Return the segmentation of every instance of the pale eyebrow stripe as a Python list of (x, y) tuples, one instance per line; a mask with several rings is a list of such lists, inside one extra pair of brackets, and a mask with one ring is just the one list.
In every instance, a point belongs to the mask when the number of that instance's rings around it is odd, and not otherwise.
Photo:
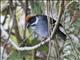
[(37, 24), (39, 20), (39, 17), (36, 17), (36, 21), (30, 25), (32, 25)]

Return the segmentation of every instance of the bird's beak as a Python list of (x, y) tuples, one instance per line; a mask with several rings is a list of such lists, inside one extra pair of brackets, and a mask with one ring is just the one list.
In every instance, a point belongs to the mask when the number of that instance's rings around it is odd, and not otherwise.
[(29, 28), (29, 23), (27, 23), (26, 27)]

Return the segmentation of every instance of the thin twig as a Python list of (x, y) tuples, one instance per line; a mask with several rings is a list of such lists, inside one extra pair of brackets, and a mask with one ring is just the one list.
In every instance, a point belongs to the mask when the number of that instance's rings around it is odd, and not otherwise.
[(16, 18), (16, 4), (14, 8), (13, 3), (14, 2), (10, 1), (10, 6), (12, 13), (13, 22), (14, 24), (15, 34), (18, 41), (19, 42), (23, 41), (22, 40), (21, 36), (20, 35), (18, 26)]

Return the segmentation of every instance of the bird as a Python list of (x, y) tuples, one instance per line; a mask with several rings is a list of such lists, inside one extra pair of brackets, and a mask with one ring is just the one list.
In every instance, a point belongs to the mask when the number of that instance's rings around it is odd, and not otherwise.
[[(48, 24), (48, 18), (47, 17), (49, 16), (43, 15), (37, 15), (33, 16), (26, 16), (25, 18), (26, 22), (26, 26), (29, 30), (29, 28), (33, 31), (31, 32), (35, 32), (32, 34), (33, 38), (37, 38), (38, 41), (43, 41), (48, 38), (46, 37), (49, 37), (49, 33)], [(62, 31), (63, 27), (62, 24), (59, 23), (59, 25), (57, 29), (56, 34), (62, 38), (62, 40), (64, 40), (65, 42), (66, 38), (66, 34)], [(42, 58), (43, 59), (48, 57), (46, 56), (47, 54), (47, 52), (42, 51), (44, 50), (37, 49), (35, 53), (37, 58)], [(54, 18), (49, 17), (51, 22), (51, 25), (52, 23), (54, 28), (54, 25), (56, 21), (57, 20), (52, 19)], [(47, 48), (48, 50), (49, 47), (47, 42), (45, 45)]]
[[(48, 22), (48, 17), (47, 19), (48, 16), (44, 15), (37, 15), (33, 16), (26, 16), (26, 19), (25, 19), (27, 23), (26, 22), (28, 30), (30, 27), (34, 33), (33, 35), (35, 39), (36, 38), (40, 41), (42, 41), (49, 36)], [(66, 33), (61, 30), (64, 29), (61, 23), (59, 23), (58, 30), (57, 28), (56, 34), (62, 38), (62, 40), (66, 40)], [(51, 20), (53, 21), (51, 23), (55, 24), (56, 20), (50, 17), (49, 17), (50, 19)]]

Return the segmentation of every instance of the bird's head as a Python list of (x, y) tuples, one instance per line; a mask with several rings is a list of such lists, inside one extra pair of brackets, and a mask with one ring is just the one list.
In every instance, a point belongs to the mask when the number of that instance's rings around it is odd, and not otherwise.
[(36, 19), (35, 16), (29, 16), (29, 15), (25, 17), (26, 22), (27, 24), (27, 28), (31, 27), (29, 26), (33, 26), (36, 25), (32, 23), (35, 23)]
[(28, 25), (27, 24), (27, 28), (31, 27), (32, 30), (36, 33), (39, 38), (42, 38), (48, 36), (48, 23), (47, 16), (43, 15), (38, 15), (34, 16), (30, 16), (32, 17), (28, 16), (26, 17), (26, 21)]

